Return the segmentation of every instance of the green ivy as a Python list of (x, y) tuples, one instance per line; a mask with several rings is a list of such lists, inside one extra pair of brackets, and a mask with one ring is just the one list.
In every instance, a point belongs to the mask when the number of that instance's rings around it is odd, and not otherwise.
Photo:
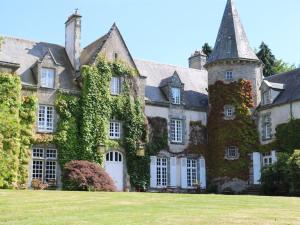
[(21, 97), (21, 81), (19, 76), (15, 74), (5, 73), (0, 73), (0, 109), (1, 107), (0, 116), (0, 187), (8, 188), (11, 187), (23, 187), (27, 184), (28, 165), (30, 154), (30, 148), (33, 141), (33, 128), (35, 121), (36, 100), (35, 96), (27, 96)]

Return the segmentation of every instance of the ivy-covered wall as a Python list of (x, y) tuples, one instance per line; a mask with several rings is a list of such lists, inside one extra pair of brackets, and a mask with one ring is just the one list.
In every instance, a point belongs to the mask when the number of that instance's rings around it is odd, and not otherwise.
[[(248, 154), (258, 149), (259, 143), (258, 132), (250, 111), (253, 106), (253, 102), (251, 81), (240, 80), (228, 84), (218, 81), (213, 85), (209, 86), (209, 94), (210, 110), (208, 118), (208, 149), (207, 154), (208, 175), (213, 178), (221, 177), (238, 178), (245, 180), (248, 180), (249, 176), (249, 168), (250, 158)], [(239, 159), (230, 161), (224, 158), (226, 150), (228, 146), (234, 146), (238, 147), (240, 155)], [(224, 105), (231, 105), (235, 107), (235, 117), (231, 120), (224, 119)]]
[(36, 105), (36, 98), (34, 95), (21, 97), (21, 82), (20, 77), (16, 74), (4, 73), (0, 73), (0, 130), (0, 187), (5, 188), (12, 188), (23, 187), (26, 185), (28, 177), (28, 164), (30, 157), (30, 150), (33, 139)]

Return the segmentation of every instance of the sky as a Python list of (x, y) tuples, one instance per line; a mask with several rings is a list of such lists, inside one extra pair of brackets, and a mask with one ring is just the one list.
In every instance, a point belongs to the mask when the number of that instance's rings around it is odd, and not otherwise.
[[(81, 45), (84, 47), (106, 33), (115, 21), (133, 57), (188, 67), (188, 57), (206, 42), (213, 46), (215, 41), (227, 0), (104, 0), (0, 0), (0, 35), (17, 37), (25, 39), (54, 43), (64, 45), (64, 23), (69, 15), (77, 8), (82, 16), (82, 28)], [(299, 27), (300, 15), (299, 11), (300, 5), (300, 0), (235, 0), (243, 24), (252, 48), (257, 49), (262, 41), (268, 44), (275, 56), (289, 63), (300, 64), (300, 31)]]

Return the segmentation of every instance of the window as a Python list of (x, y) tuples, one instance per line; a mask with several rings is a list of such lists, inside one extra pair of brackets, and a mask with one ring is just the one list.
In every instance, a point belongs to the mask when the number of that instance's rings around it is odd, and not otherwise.
[(118, 60), (118, 53), (114, 52), (113, 55), (114, 61)]
[(120, 139), (120, 135), (121, 131), (120, 133), (121, 127), (121, 123), (119, 122), (110, 122), (109, 135), (110, 138), (113, 139)]
[(262, 156), (262, 160), (263, 166), (267, 166), (272, 164), (272, 157), (270, 152), (268, 153), (263, 153)]
[(32, 151), (32, 179), (38, 179), (44, 182), (54, 181), (56, 180), (57, 168), (57, 151), (58, 150), (54, 149), (34, 148)]
[(239, 152), (237, 147), (235, 146), (229, 146), (226, 151), (226, 153), (225, 158), (229, 160), (234, 160), (239, 158)]
[(167, 185), (167, 158), (157, 158), (157, 186), (160, 187), (166, 187)]
[(121, 91), (120, 84), (121, 84), (120, 79), (120, 77), (112, 77), (112, 78), (110, 82), (110, 91), (112, 95), (119, 95)]
[(272, 130), (271, 123), (271, 117), (270, 113), (263, 115), (262, 120), (262, 140), (267, 140), (271, 139), (272, 135), (271, 134)]
[(187, 159), (187, 186), (189, 187), (193, 187), (194, 184), (197, 184), (197, 160), (193, 159)]
[(52, 132), (53, 130), (54, 112), (54, 108), (53, 106), (49, 106), (41, 105), (39, 106), (38, 119), (38, 131), (45, 132)]
[(233, 72), (231, 71), (227, 71), (225, 74), (225, 80), (233, 80)]
[(264, 105), (272, 103), (271, 102), (271, 90), (266, 90), (268, 91), (264, 91), (263, 94), (263, 103)]
[(235, 110), (234, 106), (229, 105), (225, 105), (224, 108), (224, 114), (225, 118), (229, 119), (234, 117), (234, 114)]
[(171, 122), (171, 141), (174, 143), (182, 143), (182, 120), (178, 120), (172, 119)]
[(122, 156), (120, 152), (115, 151), (111, 151), (107, 153), (106, 154), (106, 161), (115, 162), (122, 162)]
[(54, 84), (55, 70), (53, 69), (46, 68), (42, 68), (41, 73), (41, 87), (52, 88), (54, 88)]
[(171, 95), (172, 104), (180, 104), (181, 102), (181, 97), (180, 88), (171, 88), (171, 92), (172, 96)]

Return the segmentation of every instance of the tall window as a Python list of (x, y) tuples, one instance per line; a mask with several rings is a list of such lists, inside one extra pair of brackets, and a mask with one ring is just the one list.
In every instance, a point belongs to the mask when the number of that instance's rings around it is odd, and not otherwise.
[(120, 77), (112, 77), (110, 83), (110, 91), (112, 95), (119, 95), (121, 91), (121, 84)]
[(225, 80), (233, 80), (233, 71), (226, 71), (225, 76)]
[(171, 122), (171, 141), (174, 143), (182, 143), (183, 130), (182, 127), (182, 120), (180, 120), (172, 119)]
[(54, 87), (55, 70), (54, 69), (46, 68), (42, 68), (41, 73), (41, 87), (51, 88), (55, 88)]
[(109, 133), (109, 137), (112, 139), (120, 139), (121, 133), (121, 123), (119, 122), (110, 122)]
[(53, 131), (54, 117), (54, 107), (52, 106), (39, 105), (38, 120), (38, 131), (43, 132), (51, 132)]
[(58, 150), (54, 149), (34, 148), (32, 151), (32, 176), (31, 174), (32, 179), (38, 179), (44, 182), (51, 182), (54, 184), (56, 183), (57, 169), (57, 151)]
[(180, 88), (171, 88), (172, 98), (171, 97), (172, 101), (172, 104), (180, 104), (181, 102), (181, 97)]
[(263, 103), (264, 105), (272, 103), (271, 102), (271, 90), (266, 90), (268, 91), (264, 91), (263, 94)]
[(167, 158), (157, 158), (157, 186), (160, 187), (166, 187), (167, 185)]
[(267, 140), (271, 139), (271, 134), (272, 130), (271, 123), (271, 115), (269, 114), (265, 114), (262, 118), (262, 138), (263, 140)]
[(189, 187), (193, 187), (193, 185), (197, 183), (197, 160), (193, 159), (187, 159), (187, 186)]
[(237, 147), (235, 146), (229, 146), (226, 151), (226, 153), (225, 158), (229, 160), (234, 160), (239, 158), (239, 151)]

